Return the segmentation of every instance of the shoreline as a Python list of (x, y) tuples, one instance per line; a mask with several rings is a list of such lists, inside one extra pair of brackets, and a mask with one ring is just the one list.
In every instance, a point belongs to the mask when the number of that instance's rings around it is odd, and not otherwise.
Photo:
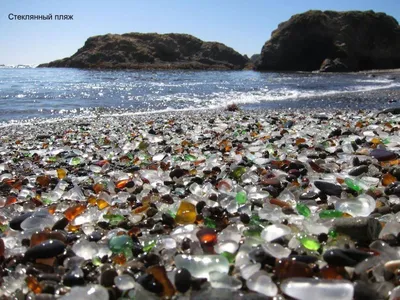
[[(246, 103), (234, 102), (229, 104), (237, 104), (242, 110), (250, 113), (252, 112), (276, 110), (310, 111), (332, 111), (345, 109), (349, 111), (366, 110), (377, 111), (389, 108), (400, 106), (400, 87), (389, 89), (385, 88), (365, 91), (344, 91), (333, 94), (309, 96), (303, 97), (296, 97), (280, 100), (268, 100), (257, 103)], [(0, 121), (0, 128), (6, 128), (12, 126), (36, 126), (41, 124), (73, 121), (76, 122), (85, 121), (100, 118), (111, 118), (121, 116), (133, 117), (138, 116), (172, 114), (195, 114), (199, 112), (206, 114), (210, 114), (224, 112), (226, 106), (221, 107), (172, 109), (149, 111), (137, 111), (133, 109), (107, 108), (95, 107), (86, 114), (78, 114), (30, 118)], [(352, 101), (358, 101), (359, 103), (352, 104), (353, 108), (345, 105)], [(323, 101), (326, 105), (323, 109), (318, 103)], [(379, 102), (379, 108), (375, 103)]]

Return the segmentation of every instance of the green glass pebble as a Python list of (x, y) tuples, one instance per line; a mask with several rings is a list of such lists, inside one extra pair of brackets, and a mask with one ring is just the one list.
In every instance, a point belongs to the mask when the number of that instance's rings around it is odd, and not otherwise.
[(307, 237), (304, 237), (300, 239), (301, 244), (307, 249), (309, 250), (316, 251), (320, 248), (320, 243), (317, 241), (311, 238)]
[(235, 262), (235, 259), (236, 255), (229, 252), (222, 252), (221, 255), (225, 257), (226, 259), (227, 257), (228, 262), (231, 264)]
[(333, 238), (336, 238), (338, 234), (337, 233), (335, 230), (330, 230), (328, 233), (329, 236)]
[(130, 236), (126, 235), (119, 235), (111, 238), (109, 242), (109, 246), (110, 250), (114, 253), (120, 253), (125, 251), (125, 249), (131, 249), (133, 246), (134, 245), (132, 240)]
[(143, 247), (143, 251), (146, 252), (148, 252), (152, 250), (156, 244), (156, 243), (157, 242), (153, 241), (151, 242), (147, 245)]
[(360, 192), (362, 192), (362, 188), (356, 184), (356, 182), (350, 178), (346, 178), (345, 180), (345, 184), (351, 189), (359, 193)]
[(149, 144), (143, 141), (141, 143), (140, 141), (138, 148), (143, 151), (147, 150), (147, 149), (149, 145)]
[(4, 232), (8, 229), (8, 225), (0, 225), (0, 232)]
[(385, 138), (382, 142), (384, 143), (382, 144), (386, 144), (390, 143), (390, 139), (389, 138)]
[(247, 201), (247, 197), (246, 192), (242, 191), (241, 191), (236, 194), (236, 200), (238, 204), (245, 204)]
[(79, 157), (75, 157), (71, 159), (70, 164), (71, 165), (79, 165), (81, 162), (81, 158)]
[(185, 154), (184, 156), (184, 160), (187, 161), (196, 161), (197, 158), (194, 156), (190, 154)]
[(121, 215), (117, 214), (107, 214), (103, 216), (103, 218), (109, 221), (110, 225), (114, 226), (125, 220), (125, 217)]
[(258, 215), (252, 215), (250, 219), (249, 225), (256, 225), (256, 226), (260, 225), (260, 219)]
[(100, 258), (96, 256), (96, 258), (95, 256), (92, 260), (93, 265), (98, 266), (100, 266), (102, 264)]
[(240, 166), (236, 168), (231, 172), (231, 176), (236, 180), (240, 180), (242, 176), (246, 171), (246, 168), (242, 166)]
[(257, 226), (257, 225), (255, 226), (249, 226), (247, 230), (245, 230), (243, 234), (247, 237), (260, 237), (261, 233), (263, 229), (261, 226)]
[(308, 206), (307, 206), (303, 204), (300, 203), (296, 205), (296, 209), (300, 215), (302, 215), (306, 217), (309, 217), (311, 215), (311, 211)]
[(339, 211), (335, 210), (324, 210), (320, 212), (319, 215), (320, 218), (339, 218), (343, 216), (343, 213)]
[(209, 217), (205, 217), (204, 219), (204, 223), (206, 227), (211, 228), (216, 228), (216, 222), (210, 218)]
[(56, 162), (57, 161), (57, 157), (49, 157), (47, 160), (51, 162)]

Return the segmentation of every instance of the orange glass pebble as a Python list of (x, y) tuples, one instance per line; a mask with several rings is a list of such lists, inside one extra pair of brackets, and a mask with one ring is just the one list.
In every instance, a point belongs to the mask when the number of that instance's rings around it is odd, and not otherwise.
[(40, 186), (44, 187), (47, 187), (50, 183), (51, 179), (50, 176), (44, 175), (42, 176), (38, 176), (36, 179), (36, 184), (37, 182)]
[(58, 168), (60, 169), (57, 169), (57, 176), (59, 179), (63, 179), (65, 178), (67, 174), (67, 170), (62, 168)]
[(171, 298), (175, 293), (176, 292), (174, 287), (170, 281), (166, 273), (165, 267), (163, 266), (151, 266), (145, 271), (148, 273), (154, 276), (155, 280), (159, 282), (163, 287), (163, 289), (162, 296), (167, 299), (171, 299)]
[(122, 253), (120, 253), (116, 255), (112, 258), (112, 261), (116, 264), (120, 265), (124, 265), (126, 262), (126, 258), (124, 254)]
[(121, 180), (116, 183), (116, 187), (120, 189), (123, 189), (130, 180), (131, 179), (127, 179), (125, 180)]
[(217, 235), (215, 230), (211, 228), (201, 228), (196, 234), (196, 235), (199, 240), (201, 244), (214, 245), (217, 243)]
[(78, 204), (76, 205), (71, 207), (67, 209), (64, 213), (65, 217), (70, 221), (74, 220), (75, 218), (86, 210), (86, 205), (82, 204)]
[(337, 177), (336, 180), (339, 184), (343, 184), (345, 182), (343, 178)]
[(134, 209), (133, 212), (133, 213), (138, 214), (145, 212), (149, 207), (150, 206), (146, 204), (141, 206), (140, 206)]
[(52, 205), (48, 207), (47, 210), (48, 210), (50, 214), (54, 214), (56, 210), (57, 206), (58, 205)]
[(381, 140), (379, 138), (375, 137), (373, 139), (372, 137), (371, 143), (376, 144), (380, 144), (381, 142)]
[(97, 205), (100, 210), (101, 210), (109, 206), (109, 203), (103, 199), (98, 199), (96, 202)]
[(79, 230), (81, 226), (79, 225), (73, 226), (75, 225), (69, 224), (67, 228), (68, 231), (71, 232), (75, 232), (79, 231)]
[(213, 254), (215, 253), (214, 248), (214, 246), (217, 242), (217, 235), (215, 230), (211, 228), (201, 228), (196, 234), (196, 235), (200, 242), (200, 244), (205, 254)]
[(6, 206), (8, 206), (17, 202), (17, 198), (14, 196), (8, 196), (6, 199), (5, 207)]
[(196, 218), (196, 206), (191, 203), (184, 201), (182, 201), (177, 211), (175, 219), (178, 224), (191, 224), (195, 222)]
[(25, 280), (29, 289), (34, 293), (36, 294), (40, 294), (42, 291), (42, 287), (36, 278), (32, 275), (28, 275)]
[(97, 203), (97, 198), (95, 196), (91, 195), (90, 195), (87, 200), (88, 204), (92, 205), (96, 205)]
[(306, 142), (307, 141), (303, 138), (300, 138), (296, 139), (296, 140), (295, 144), (298, 145)]
[(391, 173), (387, 173), (383, 175), (382, 180), (382, 184), (385, 186), (387, 186), (391, 184), (392, 183), (397, 181), (397, 178), (390, 174)]
[(275, 198), (274, 198), (270, 200), (270, 204), (276, 205), (283, 208), (284, 207), (291, 207), (289, 203), (283, 201)]
[(104, 188), (105, 188), (103, 184), (99, 183), (96, 183), (93, 187), (93, 189), (95, 192), (97, 194), (104, 190)]
[(337, 267), (326, 265), (328, 266), (324, 266), (320, 271), (321, 277), (325, 279), (335, 280), (348, 279), (349, 279), (349, 276), (346, 271), (344, 267)]

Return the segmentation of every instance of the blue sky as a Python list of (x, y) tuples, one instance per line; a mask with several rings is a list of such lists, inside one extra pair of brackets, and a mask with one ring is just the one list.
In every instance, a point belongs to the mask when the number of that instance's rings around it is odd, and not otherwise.
[[(400, 22), (400, 0), (139, 0), (0, 0), (0, 64), (37, 64), (69, 56), (82, 46), (88, 37), (107, 33), (150, 32), (167, 33), (171, 32), (191, 34), (203, 40), (221, 42), (244, 54), (250, 55), (260, 52), (262, 47), (278, 24), (288, 19), (291, 15), (312, 9), (331, 10), (371, 10), (384, 12), (393, 16)], [(12, 21), (8, 19), (8, 13), (19, 14), (61, 14), (74, 15), (74, 21)]]

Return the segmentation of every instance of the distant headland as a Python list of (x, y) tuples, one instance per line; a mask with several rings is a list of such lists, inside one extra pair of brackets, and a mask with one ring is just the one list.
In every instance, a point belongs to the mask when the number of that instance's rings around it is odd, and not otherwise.
[(310, 71), (333, 72), (348, 72), (378, 69), (391, 69), (400, 68), (400, 27), (396, 19), (384, 13), (376, 13), (372, 11), (352, 11), (342, 12), (313, 10), (292, 16), (289, 20), (278, 25), (277, 29), (272, 32), (271, 37), (262, 48), (260, 55), (254, 55), (251, 60), (225, 45), (217, 42), (205, 42), (191, 35), (170, 33), (171, 34), (143, 33), (108, 34), (88, 38), (83, 47), (70, 57), (39, 65), (38, 67), (58, 67), (112, 69), (186, 69), (209, 70), (237, 70), (253, 68), (260, 71)]

